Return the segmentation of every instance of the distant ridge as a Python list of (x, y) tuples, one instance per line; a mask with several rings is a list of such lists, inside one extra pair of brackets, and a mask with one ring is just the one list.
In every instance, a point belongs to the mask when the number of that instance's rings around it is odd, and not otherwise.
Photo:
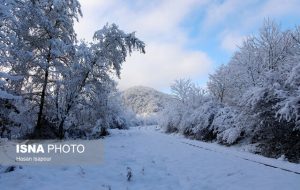
[(137, 114), (146, 116), (155, 114), (163, 110), (167, 102), (171, 99), (170, 95), (164, 93), (149, 87), (141, 86), (134, 86), (122, 92), (122, 97), (124, 102), (126, 106), (130, 108)]

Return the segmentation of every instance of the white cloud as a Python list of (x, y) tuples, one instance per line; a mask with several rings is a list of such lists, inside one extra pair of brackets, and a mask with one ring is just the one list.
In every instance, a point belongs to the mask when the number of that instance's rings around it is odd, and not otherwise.
[[(166, 89), (174, 79), (182, 77), (188, 77), (196, 80), (200, 80), (206, 78), (212, 67), (213, 62), (204, 51), (195, 49), (191, 50), (186, 48), (189, 44), (201, 43), (201, 47), (207, 46), (209, 51), (215, 51), (210, 47), (216, 37), (219, 47), (218, 52), (208, 52), (216, 55), (223, 50), (228, 52), (229, 54), (233, 53), (242, 42), (245, 36), (252, 34), (261, 25), (264, 18), (282, 18), (288, 15), (290, 16), (300, 15), (299, 9), (300, 5), (300, 0), (268, 0), (264, 1), (256, 0), (227, 0), (221, 1), (199, 0), (137, 0), (133, 1), (127, 0), (79, 0), (82, 4), (83, 16), (80, 23), (75, 25), (75, 28), (78, 33), (80, 38), (91, 40), (94, 32), (99, 29), (108, 22), (110, 23), (114, 22), (127, 32), (137, 31), (137, 37), (146, 42), (146, 55), (135, 54), (127, 59), (123, 66), (123, 70), (121, 75), (122, 79), (119, 83), (122, 89), (135, 85), (145, 85), (160, 89)], [(201, 23), (193, 27), (200, 28), (198, 34), (192, 34), (194, 38), (190, 39), (187, 35), (187, 31), (183, 30), (180, 25), (187, 19), (187, 16), (194, 11), (199, 11), (202, 18)], [(218, 57), (219, 61), (223, 57)], [(228, 60), (222, 60), (224, 63)]]
[(188, 77), (196, 79), (207, 75), (211, 68), (212, 62), (204, 52), (197, 50), (188, 50), (184, 47), (189, 43), (189, 40), (179, 26), (180, 23), (193, 7), (203, 5), (206, 1), (192, 0), (177, 0), (171, 1), (167, 0), (161, 1), (137, 1), (133, 2), (112, 0), (108, 1), (104, 0), (99, 1), (93, 0), (85, 1), (81, 1), (82, 4), (83, 18), (80, 23), (75, 25), (75, 28), (78, 33), (80, 38), (91, 40), (94, 31), (102, 27), (107, 22), (111, 23), (114, 22), (120, 26), (120, 28), (128, 32), (137, 31), (137, 36), (146, 43), (146, 54), (142, 55), (134, 54), (126, 60), (123, 66), (123, 70), (121, 74), (120, 88), (122, 89), (137, 85), (144, 85), (160, 89), (167, 88), (172, 81), (180, 77)]
[(146, 85), (157, 88), (162, 89), (170, 85), (175, 79), (182, 78), (190, 78), (196, 80), (200, 76), (205, 76), (211, 69), (212, 62), (208, 56), (205, 53), (197, 51), (187, 51), (183, 49), (179, 45), (175, 44), (154, 44), (150, 43), (148, 47), (148, 51), (146, 55), (134, 55), (128, 59), (128, 60), (122, 74), (122, 79), (120, 82), (120, 87), (123, 89), (132, 86), (132, 84), (139, 85)]
[(228, 52), (228, 53), (232, 53), (237, 50), (237, 46), (241, 45), (246, 36), (258, 32), (258, 28), (262, 25), (263, 21), (268, 18), (277, 20), (289, 16), (290, 18), (300, 16), (299, 8), (300, 6), (300, 0), (268, 0), (264, 1), (256, 0), (226, 0), (224, 1), (214, 1), (210, 2), (206, 8), (205, 14), (203, 20), (203, 24), (201, 30), (208, 32), (214, 31), (216, 29), (216, 35), (218, 38), (220, 48)]
[(232, 53), (238, 49), (242, 44), (242, 43), (246, 38), (245, 36), (241, 35), (236, 32), (225, 31), (221, 36), (221, 47), (225, 50), (230, 53)]
[(263, 23), (264, 19), (270, 18), (271, 19), (278, 19), (283, 18), (287, 16), (294, 17), (296, 18), (300, 16), (299, 8), (300, 6), (300, 1), (298, 0), (268, 0), (261, 4), (259, 8), (253, 9), (248, 10), (248, 12), (247, 17), (243, 18), (242, 21), (243, 21), (239, 26), (243, 28), (250, 28), (254, 26), (260, 25)]
[(268, 0), (263, 7), (259, 16), (263, 16), (264, 17), (269, 16), (273, 16), (273, 17), (296, 13), (296, 14), (300, 15), (299, 11), (300, 5), (300, 1), (298, 0)]
[(210, 28), (218, 26), (221, 23), (227, 22), (228, 17), (233, 16), (239, 16), (234, 19), (238, 20), (240, 16), (243, 16), (240, 14), (243, 14), (245, 10), (251, 8), (251, 4), (255, 3), (255, 1), (253, 0), (226, 0), (224, 1), (211, 1), (209, 5), (207, 6), (206, 10), (206, 14), (203, 23), (203, 27), (209, 30)]

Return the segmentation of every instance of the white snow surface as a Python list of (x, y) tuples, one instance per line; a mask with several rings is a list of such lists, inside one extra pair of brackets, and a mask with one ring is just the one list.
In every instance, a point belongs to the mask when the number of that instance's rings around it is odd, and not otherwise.
[[(127, 130), (112, 130), (110, 136), (104, 139), (104, 160), (101, 165), (87, 166), (23, 166), (23, 169), (18, 169), (12, 172), (0, 174), (0, 190), (17, 190), (21, 189), (28, 190), (53, 189), (58, 190), (62, 189), (67, 190), (87, 189), (100, 190), (187, 190), (204, 190), (223, 189), (238, 190), (249, 189), (254, 190), (258, 189), (271, 190), (300, 190), (300, 164), (295, 164), (280, 160), (271, 159), (245, 152), (211, 143), (207, 143), (186, 139), (183, 136), (164, 134), (154, 126), (148, 127), (138, 127)], [(130, 167), (132, 171), (132, 177), (131, 181), (127, 181), (127, 167)]]

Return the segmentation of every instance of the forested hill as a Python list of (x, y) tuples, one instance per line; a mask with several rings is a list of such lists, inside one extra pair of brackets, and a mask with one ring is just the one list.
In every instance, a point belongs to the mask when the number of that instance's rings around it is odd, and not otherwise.
[(141, 86), (135, 86), (123, 91), (122, 95), (125, 105), (132, 109), (134, 112), (140, 115), (149, 115), (157, 113), (163, 110), (167, 103), (171, 100), (171, 96), (167, 94), (161, 92), (149, 87)]

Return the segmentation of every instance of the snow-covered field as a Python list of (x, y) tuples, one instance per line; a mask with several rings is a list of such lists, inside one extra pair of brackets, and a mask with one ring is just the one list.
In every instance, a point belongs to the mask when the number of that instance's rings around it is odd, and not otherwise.
[[(97, 166), (72, 166), (64, 167), (60, 166), (54, 167), (41, 167), (25, 166), (21, 169), (12, 172), (0, 174), (0, 190), (13, 190), (22, 189), (26, 190), (53, 189), (63, 189), (68, 190), (85, 189), (138, 190), (142, 190), (146, 189), (153, 190), (186, 190), (235, 189), (239, 190), (246, 189), (271, 189), (273, 190), (300, 189), (300, 165), (290, 163), (283, 161), (266, 158), (246, 152), (242, 152), (229, 148), (207, 143), (185, 139), (180, 136), (169, 135), (162, 133), (154, 127), (139, 127), (124, 131), (114, 130), (111, 131), (111, 136), (104, 139), (104, 160), (102, 164)], [(132, 170), (132, 177), (131, 181), (127, 181), (127, 170), (128, 167)]]

